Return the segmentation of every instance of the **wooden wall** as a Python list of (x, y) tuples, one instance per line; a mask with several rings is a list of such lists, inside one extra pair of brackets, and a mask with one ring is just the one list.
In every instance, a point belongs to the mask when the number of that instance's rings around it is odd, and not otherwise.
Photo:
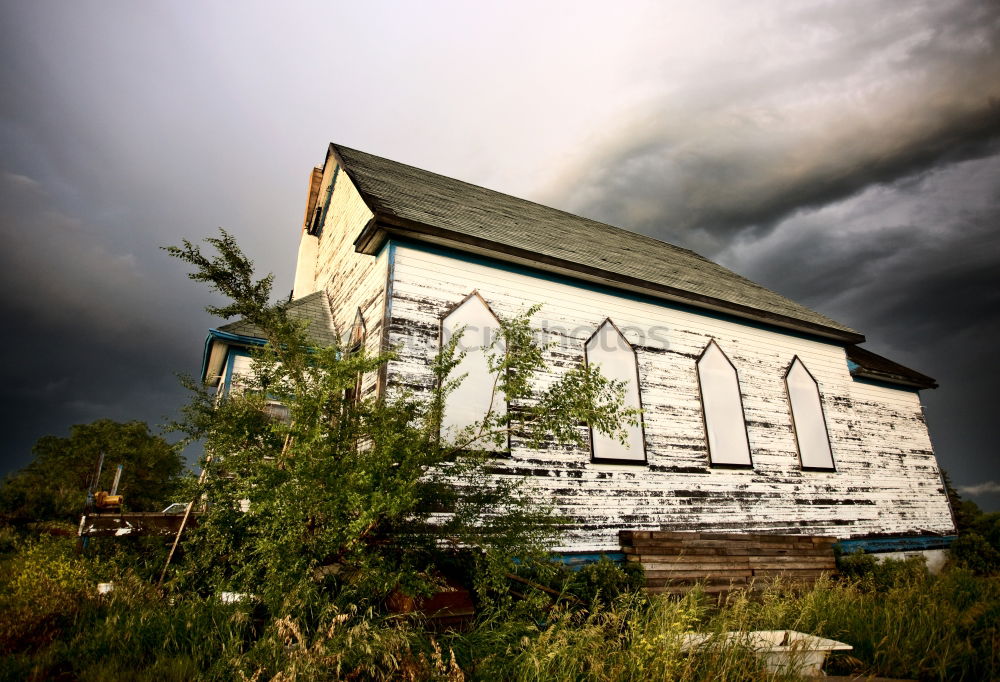
[[(953, 531), (951, 516), (916, 393), (854, 382), (840, 346), (678, 306), (645, 299), (438, 249), (392, 244), (389, 341), (401, 354), (388, 368), (389, 384), (426, 392), (434, 381), (428, 365), (437, 348), (440, 316), (476, 289), (501, 317), (520, 314), (536, 302), (544, 305), (532, 322), (557, 344), (547, 355), (554, 373), (541, 379), (541, 385), (583, 359), (583, 343), (606, 317), (612, 318), (638, 353), (648, 466), (591, 463), (589, 449), (558, 445), (533, 451), (514, 440), (510, 459), (497, 460), (498, 475), (532, 474), (530, 483), (575, 521), (561, 550), (617, 550), (619, 529), (775, 533), (837, 536), (841, 538), (874, 534), (917, 534)], [(724, 469), (709, 466), (694, 362), (710, 339), (716, 339), (739, 372), (754, 468)], [(783, 377), (794, 355), (799, 356), (819, 382), (837, 472), (802, 471), (798, 458)], [(376, 285), (359, 298), (376, 295)]]
[[(378, 256), (359, 255), (354, 249), (353, 241), (373, 215), (344, 172), (335, 172), (335, 161), (332, 157), (328, 160), (319, 192), (319, 202), (325, 201), (330, 183), (334, 185), (325, 222), (314, 249), (300, 249), (296, 281), (308, 280), (302, 272), (313, 272), (314, 290), (326, 290), (334, 317), (334, 325), (343, 341), (347, 341), (359, 309), (364, 319), (366, 334), (366, 346), (369, 351), (378, 353), (383, 344), (383, 324), (387, 302), (385, 295), (389, 263), (388, 249)], [(363, 382), (363, 393), (375, 390), (378, 378), (369, 375)], [(296, 297), (313, 292), (296, 290)], [(303, 240), (317, 239), (304, 234)]]

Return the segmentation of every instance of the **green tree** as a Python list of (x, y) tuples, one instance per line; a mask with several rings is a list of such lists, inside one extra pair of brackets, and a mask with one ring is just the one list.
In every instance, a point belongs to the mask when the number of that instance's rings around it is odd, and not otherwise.
[(0, 488), (0, 512), (10, 521), (55, 520), (76, 520), (83, 509), (87, 489), (95, 473), (100, 454), (105, 453), (105, 462), (100, 481), (99, 489), (110, 490), (118, 463), (124, 465), (118, 492), (124, 495), (127, 508), (134, 510), (160, 510), (176, 489), (183, 466), (183, 460), (177, 449), (162, 438), (151, 433), (147, 424), (139, 420), (123, 423), (102, 419), (91, 423), (71, 426), (69, 437), (43, 436), (33, 446), (34, 460), (25, 468), (7, 477)]
[(953, 485), (947, 472), (942, 469), (942, 476), (953, 513), (959, 537), (950, 547), (952, 558), (959, 564), (968, 568), (981, 575), (994, 575), (1000, 572), (1000, 512), (984, 513), (975, 502), (963, 499)]
[[(195, 397), (186, 409), (183, 426), (191, 438), (203, 439), (212, 462), (204, 485), (191, 493), (208, 505), (185, 544), (186, 564), (175, 574), (180, 582), (206, 591), (233, 590), (260, 594), (277, 614), (299, 613), (318, 596), (350, 595), (352, 603), (375, 603), (396, 589), (413, 595), (432, 588), (436, 569), (460, 553), (474, 564), (483, 586), (512, 568), (514, 561), (542, 555), (562, 522), (547, 505), (536, 500), (522, 477), (499, 474), (489, 444), (505, 442), (509, 430), (530, 444), (552, 439), (583, 443), (588, 422), (605, 433), (624, 438), (623, 423), (637, 419), (637, 413), (622, 406), (623, 386), (581, 363), (545, 389), (536, 388), (535, 375), (544, 369), (543, 349), (533, 341), (529, 318), (536, 309), (502, 323), (502, 338), (486, 349), (498, 377), (495, 392), (511, 409), (489, 414), (455, 440), (445, 443), (438, 435), (444, 397), (463, 379), (454, 372), (462, 357), (458, 333), (434, 360), (437, 388), (422, 396), (398, 388), (378, 397), (356, 398), (353, 390), (358, 376), (379, 370), (391, 356), (311, 345), (306, 327), (290, 317), (282, 306), (269, 305), (271, 276), (255, 281), (252, 264), (224, 230), (221, 237), (205, 239), (217, 253), (208, 256), (189, 242), (166, 250), (195, 268), (189, 276), (229, 298), (230, 304), (207, 309), (224, 317), (241, 316), (265, 331), (268, 343), (255, 354), (251, 374), (240, 381), (242, 388), (221, 399), (189, 379)], [(275, 418), (269, 407), (275, 400), (286, 406), (288, 418)]]

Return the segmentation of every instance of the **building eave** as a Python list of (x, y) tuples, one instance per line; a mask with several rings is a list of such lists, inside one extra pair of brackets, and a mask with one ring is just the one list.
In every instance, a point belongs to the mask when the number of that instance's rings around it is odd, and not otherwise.
[(237, 346), (241, 347), (262, 346), (266, 344), (266, 340), (264, 339), (236, 334), (219, 330), (220, 329), (210, 329), (205, 341), (200, 376), (200, 380), (204, 383), (208, 382), (210, 369), (210, 360), (215, 343), (221, 343), (228, 346)]
[(879, 382), (904, 386), (917, 389), (935, 389), (940, 386), (935, 380), (925, 381), (918, 381), (897, 375), (859, 368), (851, 371), (851, 375), (856, 378), (865, 379)]
[(601, 284), (628, 291), (641, 293), (665, 300), (723, 313), (765, 324), (830, 339), (845, 344), (863, 343), (864, 335), (796, 319), (685, 290), (626, 276), (622, 274), (540, 254), (498, 242), (481, 239), (443, 228), (415, 222), (378, 212), (376, 206), (370, 206), (375, 216), (362, 230), (354, 242), (355, 251), (369, 255), (376, 255), (388, 239), (395, 237), (420, 241), (540, 269), (589, 282)]

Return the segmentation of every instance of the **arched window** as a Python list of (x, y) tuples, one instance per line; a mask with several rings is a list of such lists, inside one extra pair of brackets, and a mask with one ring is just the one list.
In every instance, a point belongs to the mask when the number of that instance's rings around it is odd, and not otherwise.
[[(585, 345), (585, 354), (588, 365), (597, 365), (605, 377), (625, 383), (624, 407), (642, 409), (638, 381), (638, 365), (635, 351), (611, 320), (607, 319), (588, 340)], [(592, 459), (596, 461), (631, 463), (645, 463), (644, 433), (640, 414), (639, 424), (625, 426), (627, 436), (624, 444), (619, 441), (591, 428)]]
[(710, 460), (712, 465), (735, 466), (752, 466), (749, 444), (737, 371), (729, 359), (713, 339), (703, 351), (697, 362), (697, 370)]
[[(366, 326), (362, 312), (358, 307), (348, 338), (346, 348), (347, 354), (351, 354), (358, 353), (364, 346), (366, 338)], [(357, 401), (361, 398), (362, 390), (363, 376), (358, 372), (354, 386), (345, 392), (345, 398), (352, 403)]]
[[(442, 439), (448, 442), (455, 442), (466, 428), (483, 420), (487, 414), (505, 415), (507, 411), (505, 396), (497, 388), (497, 375), (491, 372), (485, 351), (500, 335), (499, 320), (478, 292), (473, 292), (447, 314), (441, 321), (441, 343), (443, 348), (459, 331), (464, 329), (457, 345), (456, 353), (466, 353), (459, 363), (451, 372), (449, 379), (466, 375), (458, 387), (446, 396), (443, 411), (441, 430)], [(500, 451), (508, 449), (507, 444), (497, 445), (487, 438), (470, 444), (471, 449)], [(502, 339), (492, 348), (496, 352), (503, 352)]]
[(803, 469), (835, 470), (818, 383), (800, 359), (795, 356), (786, 374), (785, 379), (791, 409), (793, 426), (801, 462)]
[(358, 309), (348, 337), (347, 346), (347, 353), (353, 353), (359, 351), (363, 346), (365, 342), (367, 334), (366, 324), (360, 307)]

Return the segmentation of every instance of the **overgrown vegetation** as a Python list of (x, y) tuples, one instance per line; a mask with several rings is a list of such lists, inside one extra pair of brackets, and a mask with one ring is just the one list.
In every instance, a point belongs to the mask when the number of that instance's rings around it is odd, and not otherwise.
[[(188, 592), (163, 595), (121, 555), (74, 555), (70, 538), (7, 541), (0, 570), (0, 679), (265, 680), (375, 679), (516, 680), (772, 680), (752, 652), (737, 646), (716, 646), (685, 652), (685, 633), (789, 628), (849, 642), (855, 650), (829, 660), (826, 671), (918, 679), (986, 680), (1000, 677), (1000, 582), (956, 568), (940, 576), (929, 576), (914, 563), (891, 567), (879, 577), (861, 571), (854, 578), (822, 581), (806, 592), (775, 584), (755, 594), (736, 594), (720, 605), (695, 590), (681, 599), (645, 595), (626, 589), (608, 600), (594, 599), (583, 584), (567, 590), (562, 599), (519, 585), (527, 597), (504, 610), (487, 610), (467, 630), (434, 632), (416, 615), (403, 616), (360, 605), (331, 606), (309, 627), (294, 617), (268, 618), (258, 602), (224, 603), (216, 596)], [(608, 564), (591, 572), (605, 574), (605, 584), (628, 585), (628, 578)], [(99, 596), (94, 588), (97, 581), (114, 581), (114, 592)]]
[[(309, 636), (322, 630), (330, 612), (339, 616), (347, 606), (378, 610), (394, 593), (410, 597), (428, 594), (442, 583), (441, 566), (464, 561), (470, 588), (474, 584), (482, 598), (506, 601), (505, 574), (544, 557), (561, 520), (532, 493), (524, 478), (495, 472), (496, 451), (512, 432), (531, 446), (550, 439), (582, 445), (587, 422), (606, 434), (624, 438), (621, 424), (638, 417), (621, 406), (623, 387), (583, 364), (569, 369), (543, 390), (536, 390), (536, 375), (545, 369), (543, 349), (534, 341), (529, 319), (538, 309), (501, 321), (500, 334), (484, 347), (494, 375), (496, 403), (505, 402), (511, 409), (489, 411), (480, 421), (447, 438), (440, 437), (441, 414), (447, 396), (464, 378), (456, 371), (465, 355), (462, 331), (453, 336), (433, 361), (434, 386), (421, 394), (399, 389), (364, 397), (355, 391), (360, 377), (373, 375), (392, 357), (340, 346), (314, 347), (306, 326), (289, 315), (285, 307), (269, 305), (271, 278), (254, 279), (253, 266), (225, 232), (207, 241), (215, 252), (208, 255), (190, 241), (167, 251), (194, 267), (191, 277), (229, 298), (227, 305), (208, 310), (223, 317), (238, 316), (260, 328), (268, 343), (254, 353), (252, 369), (227, 396), (219, 397), (189, 381), (195, 396), (180, 427), (214, 457), (204, 484), (188, 493), (204, 508), (197, 528), (186, 537), (184, 557), (168, 587), (207, 595), (227, 591), (255, 594), (275, 619), (291, 618)], [(283, 405), (283, 418), (274, 417), (273, 404)]]
[(959, 538), (952, 544), (951, 553), (956, 562), (979, 575), (994, 575), (1000, 572), (1000, 512), (984, 513), (975, 502), (961, 498), (945, 471), (944, 479), (953, 511)]

